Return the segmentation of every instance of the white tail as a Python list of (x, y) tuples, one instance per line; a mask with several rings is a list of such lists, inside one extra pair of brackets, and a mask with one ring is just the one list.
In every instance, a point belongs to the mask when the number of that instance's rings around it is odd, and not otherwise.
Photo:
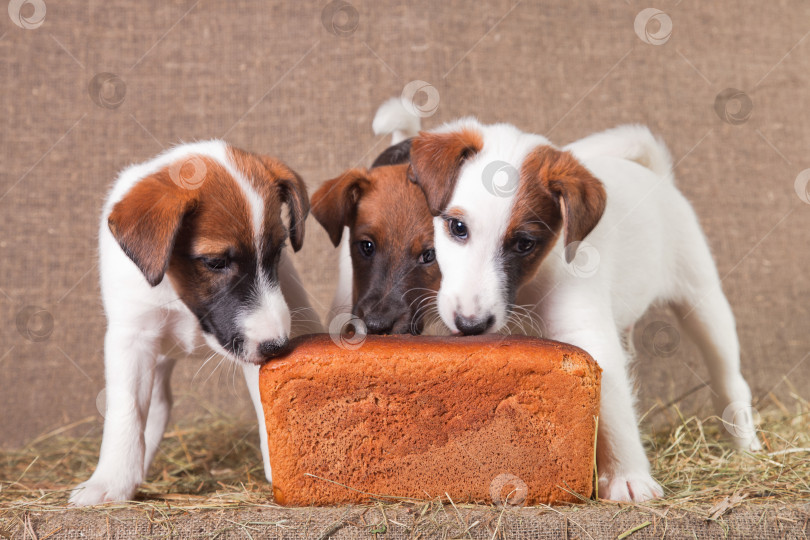
[(655, 137), (647, 127), (639, 125), (624, 125), (591, 135), (568, 145), (563, 149), (571, 151), (578, 159), (585, 159), (601, 156), (616, 157), (633, 161), (651, 170), (662, 177), (672, 178), (672, 159), (668, 149), (663, 141)]
[(402, 104), (400, 97), (395, 97), (384, 102), (378, 109), (372, 124), (373, 132), (378, 135), (387, 134), (392, 134), (391, 146), (404, 140), (417, 135), (421, 128), (421, 123), (420, 118), (409, 113)]

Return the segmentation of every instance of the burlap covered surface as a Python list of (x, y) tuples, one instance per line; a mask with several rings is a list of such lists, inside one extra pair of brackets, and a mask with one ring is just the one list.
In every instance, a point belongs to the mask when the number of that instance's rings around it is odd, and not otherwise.
[(4, 518), (2, 533), (11, 538), (114, 538), (278, 538), (291, 539), (412, 538), (437, 537), (444, 538), (591, 539), (614, 538), (650, 539), (671, 538), (790, 539), (807, 538), (810, 533), (810, 507), (770, 503), (746, 505), (710, 521), (706, 507), (692, 510), (607, 505), (553, 509), (545, 508), (454, 508), (450, 504), (421, 514), (421, 508), (406, 505), (390, 508), (375, 507), (231, 509), (207, 510), (167, 509), (160, 511), (142, 509), (96, 510), (76, 510), (52, 512), (21, 512)]
[[(654, 2), (665, 14), (640, 14), (649, 5), (636, 2), (461, 2), (379, 2), (355, 0), (338, 14), (324, 2), (209, 1), (205, 0), (74, 2), (38, 0), (22, 6), (22, 19), (0, 12), (0, 143), (0, 254), (0, 446), (17, 447), (40, 433), (97, 413), (97, 396), (103, 385), (102, 350), (104, 319), (98, 296), (96, 253), (98, 216), (105, 191), (122, 166), (148, 158), (178, 141), (222, 137), (240, 147), (281, 157), (303, 175), (311, 189), (350, 166), (367, 165), (388, 141), (374, 136), (369, 128), (375, 107), (416, 79), (432, 84), (440, 100), (434, 115), (422, 119), (427, 128), (467, 113), (542, 133), (561, 144), (619, 123), (642, 122), (661, 134), (673, 150), (679, 184), (695, 206), (706, 231), (739, 323), (744, 371), (757, 397), (788, 394), (791, 384), (806, 397), (810, 376), (808, 316), (810, 207), (801, 171), (809, 167), (810, 127), (807, 89), (810, 85), (810, 6), (802, 2)], [(636, 334), (643, 409), (658, 399), (665, 402), (708, 378), (694, 347), (677, 333), (656, 334), (655, 321), (677, 324), (669, 314), (658, 311), (641, 321)], [(241, 383), (224, 368), (217, 371), (193, 359), (178, 366), (174, 386), (180, 395), (177, 416), (195, 414), (201, 404), (248, 410)], [(310, 219), (304, 250), (295, 260), (320, 312), (324, 314), (335, 283), (334, 253), (323, 231)], [(709, 400), (705, 387), (681, 405), (694, 410)]]

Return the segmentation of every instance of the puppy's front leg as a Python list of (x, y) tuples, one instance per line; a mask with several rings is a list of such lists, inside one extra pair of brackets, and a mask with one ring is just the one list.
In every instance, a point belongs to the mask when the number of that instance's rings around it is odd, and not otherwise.
[(144, 431), (153, 385), (156, 354), (155, 350), (156, 336), (150, 339), (142, 330), (135, 331), (118, 326), (111, 322), (106, 333), (105, 347), (106, 410), (99, 462), (91, 478), (74, 489), (69, 503), (78, 506), (94, 505), (107, 502), (131, 500), (144, 478), (144, 460), (145, 454)]
[(601, 398), (597, 445), (597, 463), (599, 475), (599, 498), (607, 500), (640, 502), (663, 496), (663, 491), (650, 474), (650, 467), (639, 434), (632, 390), (627, 371), (627, 360), (618, 335), (609, 318), (598, 317), (584, 319), (581, 312), (573, 324), (566, 324), (567, 330), (552, 329), (552, 338), (576, 345), (588, 352), (602, 368)]
[[(291, 337), (304, 334), (322, 332), (322, 327), (318, 315), (312, 308), (309, 302), (308, 296), (300, 281), (299, 277), (289, 256), (286, 252), (282, 252), (279, 268), (279, 280), (282, 291), (291, 313)], [(262, 456), (266, 480), (272, 484), (272, 472), (269, 457), (267, 433), (264, 414), (259, 389), (259, 366), (243, 364), (243, 372), (257, 418)]]
[(259, 375), (260, 365), (244, 364), (242, 366), (243, 372), (257, 418), (260, 438), (260, 445), (263, 461), (265, 476), (268, 482), (272, 484), (272, 473), (269, 458), (268, 438), (264, 413), (259, 388)]

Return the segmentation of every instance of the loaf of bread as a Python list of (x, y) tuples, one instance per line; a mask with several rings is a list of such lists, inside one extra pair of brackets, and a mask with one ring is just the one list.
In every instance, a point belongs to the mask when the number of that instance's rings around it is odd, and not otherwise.
[(261, 368), (260, 386), (268, 433), (275, 502), (286, 505), (325, 505), (365, 501), (382, 496), (425, 499), (449, 496), (453, 501), (495, 503), (514, 505), (575, 501), (592, 496), (595, 442), (601, 370), (588, 354), (573, 346), (534, 338), (497, 336), (459, 337), (370, 336), (354, 351), (336, 345), (326, 333), (294, 339), (289, 353)]

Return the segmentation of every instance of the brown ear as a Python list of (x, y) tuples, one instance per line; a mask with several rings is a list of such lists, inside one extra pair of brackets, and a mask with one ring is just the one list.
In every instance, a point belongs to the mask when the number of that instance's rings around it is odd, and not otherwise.
[(279, 160), (263, 155), (253, 154), (231, 147), (231, 152), (236, 158), (237, 163), (241, 163), (244, 168), (247, 160), (255, 158), (265, 166), (267, 177), (277, 190), (276, 194), (282, 202), (288, 205), (289, 216), (290, 222), (288, 232), (291, 245), (296, 252), (300, 250), (304, 242), (305, 223), (310, 207), (306, 185), (299, 175)]
[(337, 247), (340, 242), (344, 226), (350, 225), (355, 213), (358, 202), (363, 193), (370, 185), (370, 181), (367, 175), (367, 171), (363, 169), (352, 169), (333, 179), (325, 182), (312, 196), (312, 212), (317, 221), (322, 225), (327, 232), (333, 245)]
[(437, 215), (446, 209), (455, 187), (459, 172), (464, 160), (480, 151), (483, 146), (482, 136), (478, 131), (467, 128), (459, 131), (444, 133), (421, 132), (412, 142), (410, 151), (411, 173), (411, 180), (421, 187), (425, 195), (432, 214)]
[(109, 229), (123, 250), (142, 272), (151, 286), (155, 286), (161, 282), (168, 266), (175, 238), (185, 215), (193, 208), (196, 202), (196, 190), (181, 188), (171, 180), (168, 168), (138, 181), (113, 208), (108, 218)]
[(310, 204), (305, 183), (297, 173), (291, 171), (293, 176), (285, 178), (278, 178), (277, 183), (279, 190), (279, 196), (282, 201), (288, 205), (289, 217), (289, 234), (290, 242), (295, 252), (299, 251), (303, 244), (305, 229), (305, 221), (310, 209)]
[(596, 226), (604, 213), (606, 202), (606, 194), (603, 184), (596, 178), (569, 152), (564, 152), (549, 146), (541, 146), (534, 150), (526, 160), (524, 166), (524, 176), (530, 179), (539, 179), (542, 184), (557, 200), (563, 218), (564, 240), (566, 261), (570, 263), (576, 255), (577, 243), (582, 241)]

